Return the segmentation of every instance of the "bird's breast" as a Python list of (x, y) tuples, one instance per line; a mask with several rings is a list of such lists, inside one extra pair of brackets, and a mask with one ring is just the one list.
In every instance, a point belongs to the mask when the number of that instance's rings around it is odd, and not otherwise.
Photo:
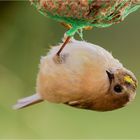
[(63, 103), (64, 102), (90, 98), (94, 99), (103, 94), (108, 90), (109, 86), (109, 82), (108, 77), (106, 73), (107, 68), (109, 64), (108, 63), (110, 59), (114, 60), (111, 54), (103, 49), (99, 47), (83, 41), (74, 41), (69, 43), (63, 51), (61, 55), (62, 63), (58, 64), (53, 61), (53, 58), (59, 49), (61, 45), (53, 48), (46, 57), (43, 58), (41, 63), (37, 81), (37, 92), (41, 94), (43, 98), (52, 102), (59, 102)]
[[(66, 61), (65, 60), (64, 64), (56, 64), (50, 60), (49, 59), (45, 60), (45, 62), (40, 65), (40, 71), (38, 75), (37, 85), (37, 89), (39, 93), (43, 96), (43, 98), (52, 102), (61, 102), (61, 103), (73, 100), (77, 100), (83, 98), (87, 98), (91, 97), (95, 98), (104, 92), (108, 89), (109, 83), (108, 78), (104, 69), (102, 69), (102, 67), (103, 66), (92, 63), (93, 61), (85, 57), (84, 56), (83, 60), (81, 56), (81, 60), (77, 60), (77, 58), (74, 59), (76, 60), (68, 60), (68, 65)], [(69, 58), (72, 59), (73, 57)]]

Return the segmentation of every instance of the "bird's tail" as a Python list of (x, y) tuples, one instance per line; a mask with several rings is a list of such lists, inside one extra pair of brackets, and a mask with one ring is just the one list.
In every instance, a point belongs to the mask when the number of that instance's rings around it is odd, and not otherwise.
[(18, 109), (24, 108), (31, 105), (38, 103), (43, 101), (43, 100), (39, 94), (34, 94), (34, 95), (21, 99), (20, 99), (16, 102), (18, 103), (14, 105), (13, 108), (13, 109), (17, 110)]

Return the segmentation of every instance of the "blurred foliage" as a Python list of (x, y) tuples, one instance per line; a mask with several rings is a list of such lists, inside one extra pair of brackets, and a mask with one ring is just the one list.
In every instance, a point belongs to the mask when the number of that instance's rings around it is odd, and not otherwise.
[[(27, 138), (38, 139), (49, 139), (53, 138), (60, 139), (67, 139), (65, 138), (74, 139), (89, 139), (87, 138), (95, 139), (99, 138), (122, 139), (140, 139), (140, 119), (139, 106), (140, 94), (139, 96), (140, 87), (137, 92), (136, 100), (125, 108), (110, 112), (103, 112), (105, 113), (76, 109), (63, 105), (59, 105), (46, 102), (18, 111), (11, 110), (11, 106), (15, 103), (17, 99), (33, 94), (35, 91), (36, 77), (38, 70), (39, 61), (41, 56), (45, 55), (49, 46), (58, 44), (63, 36), (65, 29), (58, 23), (42, 16), (32, 7), (28, 1), (24, 2), (15, 2), (1, 1), (0, 4), (0, 94), (0, 134), (0, 139), (23, 139)], [(118, 58), (125, 66), (133, 71), (138, 79), (140, 79), (140, 67), (139, 63), (140, 55), (139, 56), (140, 48), (140, 10), (128, 16), (128, 17), (125, 21), (120, 24), (112, 26), (108, 28), (100, 29), (96, 28), (91, 31), (84, 31), (84, 38), (90, 42), (97, 44), (112, 52), (114, 56)]]

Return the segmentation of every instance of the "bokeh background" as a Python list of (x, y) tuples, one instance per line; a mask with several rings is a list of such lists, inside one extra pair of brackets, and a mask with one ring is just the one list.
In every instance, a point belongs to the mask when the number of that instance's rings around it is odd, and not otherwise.
[[(18, 111), (12, 110), (11, 106), (15, 103), (17, 99), (33, 94), (35, 92), (36, 78), (40, 57), (46, 54), (49, 46), (58, 44), (61, 40), (66, 29), (58, 23), (42, 16), (32, 7), (28, 1), (23, 2), (5, 1), (0, 1), (0, 139), (74, 139), (140, 139), (140, 88), (138, 88), (135, 101), (126, 107), (115, 111), (102, 113), (93, 111), (82, 110), (73, 108), (63, 105), (59, 105), (46, 102)], [(108, 28), (100, 29), (95, 28), (93, 31), (84, 31), (84, 38), (90, 42), (100, 45), (108, 50), (128, 68), (133, 71), (138, 79), (140, 79), (140, 10), (128, 16), (125, 21), (117, 25), (114, 25)]]

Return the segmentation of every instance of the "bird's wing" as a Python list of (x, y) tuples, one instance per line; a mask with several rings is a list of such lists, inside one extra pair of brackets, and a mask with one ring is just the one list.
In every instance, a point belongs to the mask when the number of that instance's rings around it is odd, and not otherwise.
[(18, 103), (13, 106), (13, 109), (17, 110), (18, 109), (24, 108), (31, 105), (38, 103), (43, 101), (43, 100), (40, 95), (36, 93), (36, 94), (33, 95), (19, 100), (16, 102)]
[(66, 102), (65, 104), (73, 107), (85, 109), (92, 109), (93, 107), (93, 102), (89, 100), (77, 100), (79, 101), (74, 101)]

